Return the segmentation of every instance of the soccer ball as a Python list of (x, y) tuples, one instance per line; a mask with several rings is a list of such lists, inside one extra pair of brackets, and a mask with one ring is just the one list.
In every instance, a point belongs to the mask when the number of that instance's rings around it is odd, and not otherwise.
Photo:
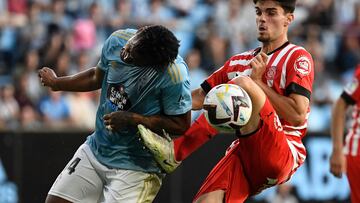
[(231, 84), (220, 84), (211, 89), (207, 94), (204, 100), (203, 107), (205, 116), (209, 124), (218, 130), (224, 132), (233, 132), (246, 124), (249, 120), (251, 116), (252, 110), (252, 103), (250, 98), (246, 91), (239, 86)]

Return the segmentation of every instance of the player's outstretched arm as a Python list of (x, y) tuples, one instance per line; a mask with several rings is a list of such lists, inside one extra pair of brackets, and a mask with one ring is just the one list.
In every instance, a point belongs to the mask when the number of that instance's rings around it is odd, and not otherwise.
[(342, 177), (342, 173), (345, 172), (346, 168), (346, 161), (345, 157), (343, 153), (343, 140), (345, 121), (346, 110), (348, 106), (348, 105), (345, 100), (341, 97), (334, 103), (332, 111), (331, 132), (332, 142), (333, 149), (332, 147), (332, 153), (330, 159), (330, 172), (336, 177), (340, 178)]
[(109, 126), (114, 130), (120, 130), (124, 128), (131, 127), (129, 126), (135, 127), (139, 124), (143, 125), (155, 132), (162, 134), (162, 130), (164, 130), (168, 133), (172, 135), (179, 135), (184, 134), (186, 130), (190, 127), (191, 119), (191, 113), (190, 111), (184, 114), (174, 116), (160, 115), (146, 116), (139, 114), (131, 112), (123, 111), (117, 111), (106, 115), (103, 117), (105, 126)]
[(49, 87), (54, 91), (64, 91), (83, 92), (96, 90), (100, 88), (104, 77), (104, 72), (100, 68), (94, 67), (81, 72), (70, 76), (58, 77), (53, 70), (47, 67), (43, 67), (43, 68), (39, 70), (38, 74), (41, 82), (43, 86)]

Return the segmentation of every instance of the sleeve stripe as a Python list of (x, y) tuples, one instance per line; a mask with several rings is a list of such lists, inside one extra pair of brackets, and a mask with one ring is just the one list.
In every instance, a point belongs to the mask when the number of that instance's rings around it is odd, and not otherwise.
[(119, 30), (114, 33), (115, 34), (120, 34), (128, 37), (132, 37), (134, 34), (135, 33), (127, 32), (124, 30)]
[(174, 77), (172, 66), (169, 66), (168, 69), (168, 73), (171, 78), (171, 79), (174, 84), (176, 79)]
[(132, 37), (125, 36), (118, 34), (114, 34), (113, 36), (126, 40), (128, 40)]
[(178, 83), (182, 81), (182, 76), (180, 71), (180, 67), (176, 64), (172, 64), (170, 67), (169, 65), (168, 72), (174, 84)]
[(343, 98), (347, 104), (352, 105), (356, 104), (356, 102), (347, 92), (343, 91), (342, 95), (341, 93), (341, 98)]
[(179, 76), (179, 81), (178, 82), (182, 81), (182, 76), (180, 71), (180, 67), (176, 64), (175, 63), (175, 67)]
[(116, 32), (112, 35), (118, 37), (125, 40), (129, 40), (132, 36), (132, 35), (127, 34), (123, 32)]
[(201, 85), (202, 89), (204, 90), (206, 94), (211, 90), (211, 87), (209, 83), (205, 80)]
[(289, 94), (293, 93), (305, 96), (306, 97), (310, 100), (311, 96), (311, 92), (302, 86), (298, 85), (300, 84), (294, 83), (290, 83), (292, 84), (288, 85), (285, 91), (286, 95), (291, 95)]

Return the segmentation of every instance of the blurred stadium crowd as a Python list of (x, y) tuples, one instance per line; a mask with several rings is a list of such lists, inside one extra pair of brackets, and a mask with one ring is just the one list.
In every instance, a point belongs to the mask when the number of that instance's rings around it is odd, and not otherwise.
[[(113, 31), (123, 28), (135, 28), (148, 24), (162, 24), (173, 30), (181, 41), (180, 53), (186, 60), (189, 66), (192, 83), (192, 88), (198, 87), (207, 75), (221, 66), (230, 56), (258, 46), (254, 19), (255, 13), (252, 0), (96, 0), (0, 0), (0, 129), (9, 130), (15, 129), (34, 130), (53, 128), (68, 129), (77, 128), (91, 130), (94, 125), (97, 104), (98, 92), (80, 93), (51, 92), (40, 85), (36, 71), (43, 66), (52, 67), (59, 76), (72, 74), (96, 65), (104, 41)], [(289, 37), (291, 42), (304, 46), (313, 56), (315, 63), (315, 83), (312, 96), (312, 110), (309, 120), (309, 130), (313, 132), (329, 130), (331, 102), (341, 93), (344, 82), (350, 79), (352, 71), (360, 60), (360, 0), (299, 0), (295, 15), (296, 20), (291, 27)]]

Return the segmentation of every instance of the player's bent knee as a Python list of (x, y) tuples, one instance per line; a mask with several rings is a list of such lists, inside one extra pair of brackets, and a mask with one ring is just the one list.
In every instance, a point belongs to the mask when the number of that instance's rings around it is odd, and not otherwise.
[(245, 76), (239, 76), (231, 80), (232, 82), (233, 83), (240, 86), (241, 87), (246, 91), (248, 92), (250, 90), (252, 86), (256, 85), (254, 81), (249, 77)]
[(245, 76), (239, 76), (231, 80), (231, 82), (241, 87), (249, 94), (252, 99), (257, 99), (260, 97), (264, 97), (265, 99), (265, 94), (261, 88), (249, 77)]
[(202, 195), (194, 202), (197, 203), (223, 203), (224, 201), (225, 195), (225, 191), (221, 190), (215, 190), (217, 191), (210, 192)]
[(71, 202), (56, 196), (51, 195), (47, 195), (47, 197), (45, 201), (45, 203), (73, 203)]

